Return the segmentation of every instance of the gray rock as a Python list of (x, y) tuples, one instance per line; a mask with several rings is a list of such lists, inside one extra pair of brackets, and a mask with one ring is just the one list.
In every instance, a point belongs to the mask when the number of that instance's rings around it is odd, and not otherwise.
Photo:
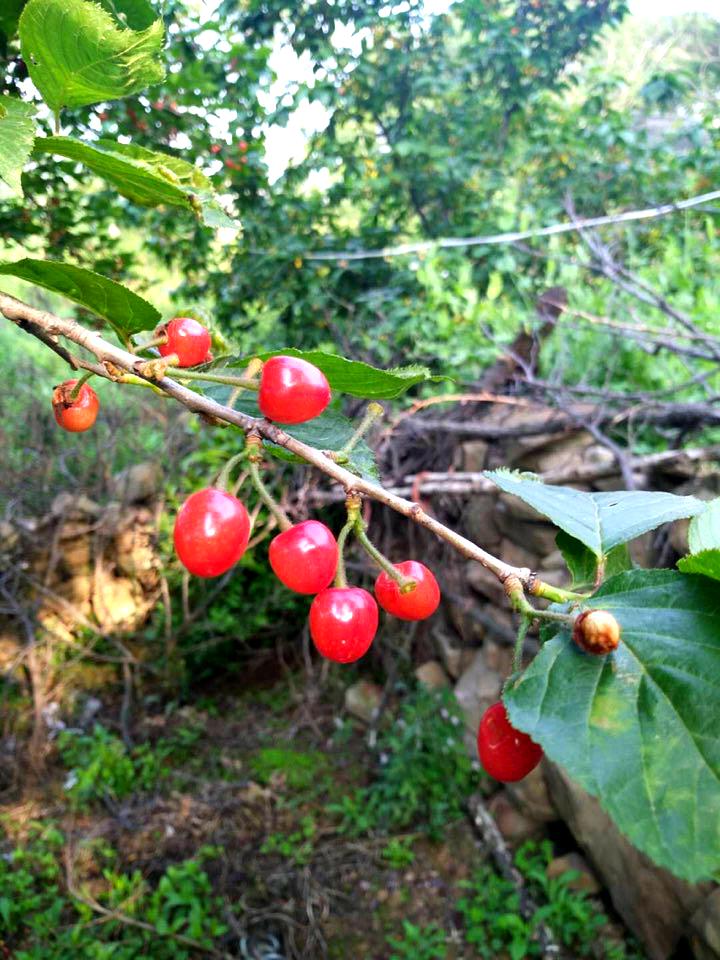
[[(496, 671), (488, 668), (482, 651), (478, 651), (469, 667), (462, 674), (455, 687), (455, 695), (464, 717), (469, 732), (476, 734), (482, 714), (499, 696), (502, 684), (502, 676)], [(473, 747), (473, 756), (477, 750)]]
[(548, 763), (546, 774), (552, 800), (609, 892), (616, 909), (627, 925), (643, 944), (651, 960), (668, 960), (673, 954), (680, 938), (688, 931), (690, 918), (704, 903), (714, 886), (710, 883), (693, 885), (681, 880), (654, 864), (634, 847), (618, 830), (596, 800), (569, 779), (559, 767)]
[(432, 690), (444, 689), (450, 686), (450, 680), (442, 666), (438, 661), (432, 660), (424, 663), (415, 670), (415, 676), (419, 683), (427, 689)]
[(153, 462), (143, 462), (132, 465), (114, 476), (111, 483), (111, 493), (112, 497), (126, 504), (137, 503), (152, 499), (159, 492), (162, 482), (162, 471), (159, 463)]
[(379, 707), (382, 697), (382, 688), (376, 684), (366, 681), (358, 681), (345, 690), (344, 704), (348, 713), (366, 723), (370, 723), (373, 718), (374, 711)]

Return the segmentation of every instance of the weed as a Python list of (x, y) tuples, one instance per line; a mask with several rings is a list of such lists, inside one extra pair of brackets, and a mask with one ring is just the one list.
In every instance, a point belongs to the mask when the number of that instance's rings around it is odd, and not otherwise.
[(479, 775), (468, 757), (463, 741), (463, 724), (456, 701), (448, 691), (431, 692), (419, 687), (403, 700), (398, 718), (379, 740), (379, 771), (374, 783), (329, 806), (341, 819), (340, 830), (357, 836), (372, 829), (392, 830), (416, 826), (432, 837), (439, 837), (445, 825), (461, 817), (466, 799), (479, 781)]
[(446, 957), (445, 936), (444, 931), (435, 924), (431, 924), (424, 927), (417, 926), (404, 919), (403, 924), (404, 935), (402, 939), (389, 938), (388, 942), (395, 952), (391, 955), (390, 960), (442, 960)]
[(307, 791), (317, 783), (320, 777), (327, 770), (327, 761), (324, 755), (318, 752), (304, 752), (278, 747), (262, 748), (250, 761), (250, 768), (259, 782), (266, 784), (274, 774), (282, 774), (287, 784), (292, 790), (300, 792)]
[(410, 835), (401, 837), (391, 837), (385, 846), (381, 851), (381, 856), (392, 869), (401, 869), (412, 864), (416, 858), (411, 846), (415, 836)]
[(129, 751), (122, 740), (108, 731), (101, 724), (96, 724), (91, 735), (70, 730), (62, 732), (58, 739), (58, 746), (63, 763), (70, 769), (65, 788), (74, 806), (82, 807), (109, 797), (116, 800), (127, 796), (137, 789), (148, 790), (155, 786), (162, 774), (162, 765), (167, 753), (160, 744), (154, 748), (148, 744), (142, 744)]
[(276, 853), (298, 866), (303, 866), (310, 862), (314, 849), (314, 841), (317, 830), (315, 819), (309, 815), (303, 817), (300, 822), (300, 829), (289, 834), (270, 834), (262, 844), (260, 852), (264, 854), (272, 854)]

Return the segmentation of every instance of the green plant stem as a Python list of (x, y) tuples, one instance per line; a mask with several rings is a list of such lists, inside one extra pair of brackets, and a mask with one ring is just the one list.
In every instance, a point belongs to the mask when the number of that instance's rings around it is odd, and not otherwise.
[(167, 335), (161, 334), (145, 342), (136, 345), (134, 350), (139, 351), (146, 350), (167, 343)]
[(197, 380), (225, 384), (246, 389), (257, 391), (259, 390), (259, 381), (246, 378), (207, 373), (180, 368), (172, 367), (166, 368), (166, 375), (178, 380)]
[(247, 456), (245, 450), (235, 455), (228, 460), (223, 467), (216, 480), (214, 486), (223, 491), (227, 492), (229, 488), (230, 478), (232, 471), (237, 464)]
[(288, 517), (274, 498), (266, 486), (261, 476), (259, 462), (251, 457), (249, 461), (249, 472), (251, 480), (262, 501), (277, 521), (279, 526), (282, 531), (288, 530), (292, 527), (292, 523)]
[(83, 385), (92, 377), (94, 376), (94, 372), (87, 372), (78, 380), (70, 393), (69, 399), (73, 403), (78, 397)]
[(562, 603), (580, 600), (585, 600), (591, 594), (578, 593), (558, 588), (537, 579), (530, 589), (531, 594), (555, 602)]
[(416, 581), (411, 578), (405, 577), (392, 563), (388, 558), (377, 549), (367, 535), (361, 518), (358, 516), (355, 526), (355, 534), (358, 541), (363, 548), (379, 567), (398, 584), (402, 593), (410, 592), (416, 585)]
[(365, 435), (376, 420), (385, 413), (380, 403), (372, 402), (368, 406), (362, 420), (352, 435), (347, 442), (337, 454), (346, 458), (344, 462), (347, 462), (347, 457)]
[(522, 583), (517, 577), (508, 577), (504, 583), (506, 594), (514, 610), (526, 618), (539, 620), (559, 622), (568, 625), (573, 624), (576, 615), (561, 613), (549, 610), (540, 610), (533, 607), (526, 598)]
[(334, 584), (335, 588), (347, 588), (347, 581), (344, 553), (347, 538), (350, 532), (354, 529), (356, 522), (356, 516), (354, 511), (349, 510), (347, 521), (341, 530), (337, 540), (338, 546), (338, 562)]
[(529, 627), (531, 623), (531, 619), (527, 616), (522, 616), (518, 630), (514, 650), (512, 672), (514, 674), (520, 671), (522, 664), (522, 656), (524, 643)]

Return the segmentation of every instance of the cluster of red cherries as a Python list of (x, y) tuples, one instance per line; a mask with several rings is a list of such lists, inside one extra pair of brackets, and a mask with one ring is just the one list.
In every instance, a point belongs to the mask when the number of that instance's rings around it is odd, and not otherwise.
[[(378, 605), (391, 615), (406, 621), (419, 621), (432, 615), (440, 603), (440, 590), (434, 575), (424, 564), (411, 560), (395, 564), (396, 578), (384, 569), (375, 580), (374, 595), (365, 589), (345, 584), (338, 542), (329, 527), (316, 520), (306, 520), (280, 532), (269, 544), (269, 561), (276, 576), (287, 588), (300, 594), (314, 595), (309, 614), (310, 635), (320, 655), (341, 664), (355, 662), (369, 650), (378, 628)], [(205, 578), (217, 577), (230, 569), (243, 555), (250, 539), (251, 525), (247, 509), (236, 496), (213, 485), (191, 494), (180, 508), (174, 526), (174, 544), (178, 558), (191, 574)], [(270, 421), (286, 425), (303, 423), (323, 413), (332, 398), (329, 383), (321, 370), (302, 358), (275, 355), (262, 365), (257, 401), (262, 414)], [(531, 738), (511, 725), (504, 705), (500, 700), (487, 708), (480, 722), (477, 739), (479, 757), (485, 770), (498, 781), (510, 782), (522, 779), (538, 765), (544, 752)], [(191, 367), (210, 360), (210, 332), (195, 319), (177, 317), (158, 329), (153, 342), (162, 356), (178, 367)], [(70, 432), (80, 432), (91, 428), (99, 410), (98, 396), (87, 384), (70, 379), (53, 390), (53, 409), (58, 424)], [(576, 618), (573, 638), (587, 653), (604, 654), (618, 647), (619, 629), (614, 617), (603, 611), (587, 611)]]

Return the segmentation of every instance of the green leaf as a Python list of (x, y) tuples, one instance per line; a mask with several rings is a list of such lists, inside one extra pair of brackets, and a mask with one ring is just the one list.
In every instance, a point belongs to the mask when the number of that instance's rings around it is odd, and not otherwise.
[(717, 704), (720, 697), (720, 590), (708, 579), (665, 570), (635, 571), (622, 574), (605, 583), (593, 599), (593, 605), (612, 612), (622, 627), (621, 644), (612, 656), (594, 657), (578, 651), (565, 628), (543, 646), (539, 654), (504, 697), (513, 724), (530, 735), (575, 780), (598, 799), (623, 833), (655, 862), (691, 882), (712, 877), (720, 868), (720, 729)]
[(141, 205), (152, 207), (164, 204), (184, 207), (199, 215), (208, 226), (235, 226), (236, 222), (226, 215), (220, 206), (210, 179), (192, 164), (177, 157), (128, 144), (102, 139), (90, 144), (69, 137), (53, 136), (36, 140), (35, 153), (49, 153), (77, 161), (113, 184), (120, 194)]
[(716, 580), (720, 580), (720, 549), (707, 549), (687, 557), (682, 558), (678, 561), (677, 566), (683, 573), (692, 574), (700, 574)]
[(20, 18), (19, 28), (22, 54), (32, 79), (53, 112), (66, 107), (81, 106), (128, 96), (162, 80), (165, 74), (160, 58), (164, 34), (163, 21), (157, 18), (144, 30), (138, 31), (122, 27), (105, 9), (89, 0), (29, 0)]
[[(588, 547), (562, 530), (557, 533), (556, 543), (564, 558), (572, 577), (572, 589), (588, 588), (594, 586), (599, 563), (599, 559)], [(626, 544), (621, 544), (610, 551), (605, 558), (605, 567), (603, 579), (607, 579), (619, 573), (632, 569), (633, 565)]]
[(0, 97), (0, 177), (10, 188), (14, 194), (22, 195), (21, 172), (31, 152), (36, 130), (34, 118), (36, 109), (30, 104), (13, 97), (5, 95)]
[(216, 365), (235, 367), (245, 366), (254, 356), (264, 360), (277, 355), (299, 357), (313, 364), (323, 371), (332, 389), (354, 396), (367, 399), (394, 399), (419, 383), (444, 380), (449, 378), (434, 376), (428, 368), (420, 365), (412, 365), (385, 370), (379, 369), (360, 361), (354, 361), (332, 354), (317, 350), (303, 351), (291, 348), (269, 352), (253, 354), (240, 358), (235, 357), (219, 359)]
[(161, 313), (147, 301), (120, 284), (90, 271), (62, 262), (26, 258), (12, 263), (0, 263), (0, 275), (14, 276), (62, 295), (104, 318), (123, 338), (143, 330), (153, 329), (161, 319)]
[(705, 504), (696, 498), (651, 491), (631, 491), (588, 493), (566, 487), (546, 485), (536, 475), (505, 470), (497, 470), (484, 473), (506, 492), (516, 495), (567, 533), (587, 546), (598, 559), (615, 547), (673, 520), (694, 516), (705, 508)]
[(709, 502), (703, 511), (694, 517), (689, 526), (688, 537), (690, 552), (694, 554), (704, 551), (720, 548), (720, 498)]

